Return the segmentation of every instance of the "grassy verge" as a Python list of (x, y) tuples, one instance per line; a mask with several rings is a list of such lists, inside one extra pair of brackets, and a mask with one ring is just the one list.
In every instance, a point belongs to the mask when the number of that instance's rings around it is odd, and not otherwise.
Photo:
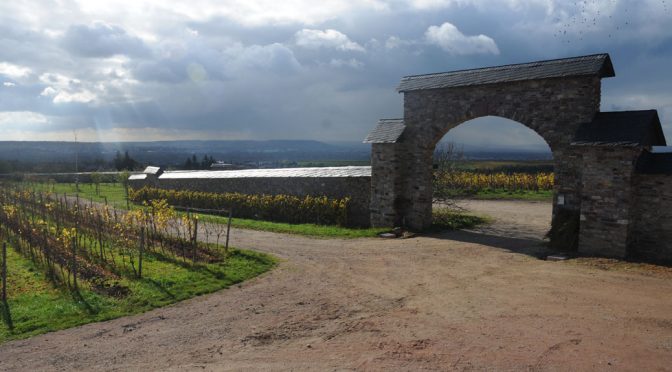
[[(232, 227), (247, 229), (308, 236), (316, 237), (335, 238), (353, 238), (374, 237), (382, 232), (389, 231), (389, 228), (348, 228), (339, 226), (331, 225), (299, 224), (294, 224), (275, 222), (246, 219), (232, 218)], [(228, 220), (227, 217), (202, 214), (198, 214), (200, 220), (215, 223), (226, 224)]]
[(127, 296), (117, 297), (96, 292), (83, 281), (77, 292), (60, 287), (56, 289), (41, 270), (30, 260), (9, 248), (7, 253), (8, 279), (8, 301), (5, 307), (0, 301), (4, 323), (0, 328), (0, 342), (28, 337), (39, 334), (89, 323), (139, 313), (199, 295), (216, 291), (258, 275), (272, 268), (276, 263), (275, 259), (267, 255), (243, 250), (233, 250), (225, 262), (205, 264), (187, 264), (156, 255), (148, 254), (145, 261), (142, 280), (124, 276), (118, 283), (130, 288), (130, 292)]
[(475, 193), (470, 193), (456, 190), (454, 194), (455, 198), (463, 198), (485, 200), (519, 200), (542, 201), (548, 201), (553, 199), (553, 191), (549, 190), (532, 191), (526, 190), (514, 191), (485, 189), (487, 190), (482, 190)]
[(97, 194), (95, 184), (79, 184), (79, 193), (74, 183), (55, 183), (51, 184), (43, 183), (38, 183), (33, 185), (36, 190), (47, 191), (56, 193), (60, 195), (65, 194), (73, 196), (79, 194), (80, 198), (97, 202), (105, 202), (117, 208), (126, 209), (126, 198), (125, 191), (122, 185), (117, 183), (100, 183)]

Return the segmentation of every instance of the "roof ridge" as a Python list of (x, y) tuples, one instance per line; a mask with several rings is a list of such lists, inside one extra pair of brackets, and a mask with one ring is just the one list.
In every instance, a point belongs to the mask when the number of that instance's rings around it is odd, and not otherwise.
[(402, 81), (412, 78), (419, 77), (427, 77), (451, 74), (454, 73), (477, 72), (481, 71), (499, 69), (504, 69), (514, 67), (521, 67), (526, 65), (549, 64), (560, 63), (564, 61), (586, 59), (592, 57), (604, 56), (606, 58), (610, 57), (608, 53), (597, 53), (595, 54), (578, 56), (536, 61), (501, 65), (467, 69), (455, 70), (433, 73), (403, 76)]

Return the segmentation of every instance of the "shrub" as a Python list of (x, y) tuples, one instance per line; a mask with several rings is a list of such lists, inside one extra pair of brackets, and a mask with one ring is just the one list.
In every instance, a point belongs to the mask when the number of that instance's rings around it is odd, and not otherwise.
[(432, 225), (433, 229), (443, 230), (444, 229), (454, 230), (459, 229), (467, 229), (475, 227), (475, 226), (486, 222), (484, 218), (466, 213), (461, 210), (456, 210), (448, 208), (437, 208), (432, 211)]
[(129, 199), (135, 203), (149, 202), (153, 200), (165, 200), (171, 205), (176, 207), (200, 209), (232, 209), (234, 217), (293, 223), (311, 223), (327, 225), (347, 225), (347, 212), (350, 198), (328, 198), (324, 196), (307, 196), (301, 197), (286, 195), (246, 194), (238, 193), (218, 193), (183, 190), (170, 190), (146, 187), (138, 189), (129, 189)]

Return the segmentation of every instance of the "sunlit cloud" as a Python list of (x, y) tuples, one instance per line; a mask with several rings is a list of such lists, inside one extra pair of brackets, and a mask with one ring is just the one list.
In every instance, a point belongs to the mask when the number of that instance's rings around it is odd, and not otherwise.
[(362, 46), (355, 42), (350, 40), (348, 36), (334, 29), (319, 30), (309, 29), (303, 29), (295, 33), (296, 45), (303, 47), (316, 49), (319, 48), (332, 48), (343, 51), (351, 51), (364, 52), (365, 50)]
[(31, 69), (27, 67), (4, 62), (0, 62), (0, 74), (12, 78), (20, 78), (28, 76), (31, 72)]
[(465, 35), (448, 21), (439, 26), (430, 26), (426, 31), (425, 36), (428, 42), (437, 45), (445, 51), (451, 54), (458, 55), (481, 54), (499, 54), (499, 50), (494, 40), (486, 35), (481, 35), (469, 36)]

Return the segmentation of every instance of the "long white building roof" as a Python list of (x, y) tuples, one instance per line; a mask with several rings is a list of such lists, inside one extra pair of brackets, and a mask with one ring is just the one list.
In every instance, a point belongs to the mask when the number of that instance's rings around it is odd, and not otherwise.
[[(167, 179), (214, 179), (237, 178), (277, 178), (300, 177), (310, 178), (323, 177), (335, 177), (339, 178), (348, 177), (371, 177), (371, 166), (346, 166), (344, 167), (326, 167), (292, 168), (256, 169), (234, 170), (200, 171), (165, 171), (158, 177), (160, 180)], [(146, 179), (147, 174), (137, 174), (130, 176), (129, 180), (139, 180)]]

